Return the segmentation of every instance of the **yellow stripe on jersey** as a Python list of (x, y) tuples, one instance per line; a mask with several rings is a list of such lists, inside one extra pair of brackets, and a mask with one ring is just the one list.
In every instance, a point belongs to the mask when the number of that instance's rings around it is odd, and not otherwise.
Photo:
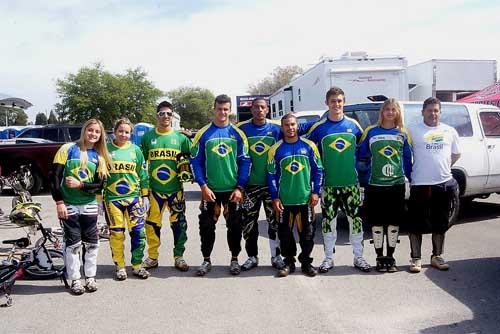
[(268, 163), (271, 163), (274, 159), (277, 149), (280, 147), (283, 142), (283, 140), (280, 140), (270, 148), (268, 152)]
[(320, 156), (319, 151), (317, 147), (314, 142), (305, 138), (301, 137), (300, 138), (300, 139), (310, 146), (313, 150), (315, 156), (319, 159), (320, 159)]
[(361, 137), (360, 142), (361, 142), (367, 137), (368, 133), (370, 130), (379, 126), (377, 123), (376, 125), (372, 125), (367, 127), (365, 131), (363, 133)]
[(60, 165), (65, 165), (67, 161), (69, 148), (73, 145), (75, 145), (75, 143), (67, 143), (63, 145), (62, 145), (57, 152), (54, 158), (53, 163), (62, 164)]

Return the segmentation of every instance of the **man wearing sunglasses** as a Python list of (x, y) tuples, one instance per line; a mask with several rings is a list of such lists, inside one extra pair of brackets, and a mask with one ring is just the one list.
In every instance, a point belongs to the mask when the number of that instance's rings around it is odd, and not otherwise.
[(157, 107), (157, 124), (156, 128), (148, 132), (142, 137), (141, 146), (148, 165), (150, 188), (149, 199), (150, 207), (146, 224), (146, 238), (148, 245), (148, 256), (143, 263), (144, 268), (154, 268), (158, 266), (158, 262), (163, 211), (167, 208), (170, 215), (169, 219), (174, 239), (173, 255), (175, 268), (181, 271), (186, 271), (190, 268), (183, 257), (187, 236), (186, 232), (187, 226), (185, 214), (185, 202), (182, 184), (177, 177), (177, 156), (181, 153), (190, 154), (191, 144), (189, 139), (172, 127), (173, 107), (169, 101), (163, 101)]

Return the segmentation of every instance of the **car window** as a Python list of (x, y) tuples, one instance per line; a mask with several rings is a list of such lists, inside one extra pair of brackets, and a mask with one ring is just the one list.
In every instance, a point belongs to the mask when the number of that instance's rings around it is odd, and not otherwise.
[(43, 138), (49, 140), (56, 142), (60, 141), (58, 137), (58, 129), (56, 128), (46, 128), (45, 130), (44, 128), (44, 133)]
[(70, 141), (77, 141), (80, 137), (81, 132), (81, 128), (77, 127), (72, 127), (68, 128), (69, 131)]
[(496, 112), (481, 112), (480, 115), (481, 124), (482, 124), (484, 132), (486, 137), (500, 137), (500, 113)]
[(369, 126), (375, 124), (378, 120), (379, 108), (376, 109), (368, 105), (366, 109), (362, 106), (357, 107), (344, 112), (346, 116), (355, 119), (360, 124), (363, 129), (365, 129)]
[(41, 138), (41, 129), (29, 129), (18, 136), (18, 138)]
[(301, 116), (297, 117), (298, 123), (301, 124), (313, 121), (315, 122), (319, 120), (321, 118), (317, 115), (311, 115), (307, 116)]

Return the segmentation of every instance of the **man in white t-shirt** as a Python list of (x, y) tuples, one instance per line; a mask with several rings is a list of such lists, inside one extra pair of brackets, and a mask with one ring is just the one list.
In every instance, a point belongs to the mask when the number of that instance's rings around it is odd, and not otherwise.
[(450, 267), (442, 257), (445, 235), (449, 225), (451, 201), (458, 190), (458, 185), (451, 173), (451, 167), (460, 157), (460, 150), (457, 131), (453, 127), (440, 123), (441, 109), (441, 103), (439, 99), (431, 97), (424, 101), (422, 112), (423, 122), (409, 128), (413, 144), (414, 161), (411, 177), (411, 186), (409, 206), (411, 220), (409, 228), (409, 235), (411, 251), (410, 271), (416, 273), (421, 271), (421, 246), (423, 233), (432, 233), (432, 243), (433, 249), (431, 259), (431, 265), (440, 270), (446, 270)]

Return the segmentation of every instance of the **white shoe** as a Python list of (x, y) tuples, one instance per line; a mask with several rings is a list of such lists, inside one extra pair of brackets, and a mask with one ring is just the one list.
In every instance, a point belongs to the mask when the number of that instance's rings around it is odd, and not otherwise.
[(318, 269), (320, 273), (326, 273), (331, 269), (335, 266), (334, 265), (333, 259), (327, 258), (325, 258), (320, 265)]
[(368, 272), (371, 271), (371, 267), (368, 263), (362, 256), (354, 258), (354, 259), (353, 263), (355, 267), (364, 272)]

